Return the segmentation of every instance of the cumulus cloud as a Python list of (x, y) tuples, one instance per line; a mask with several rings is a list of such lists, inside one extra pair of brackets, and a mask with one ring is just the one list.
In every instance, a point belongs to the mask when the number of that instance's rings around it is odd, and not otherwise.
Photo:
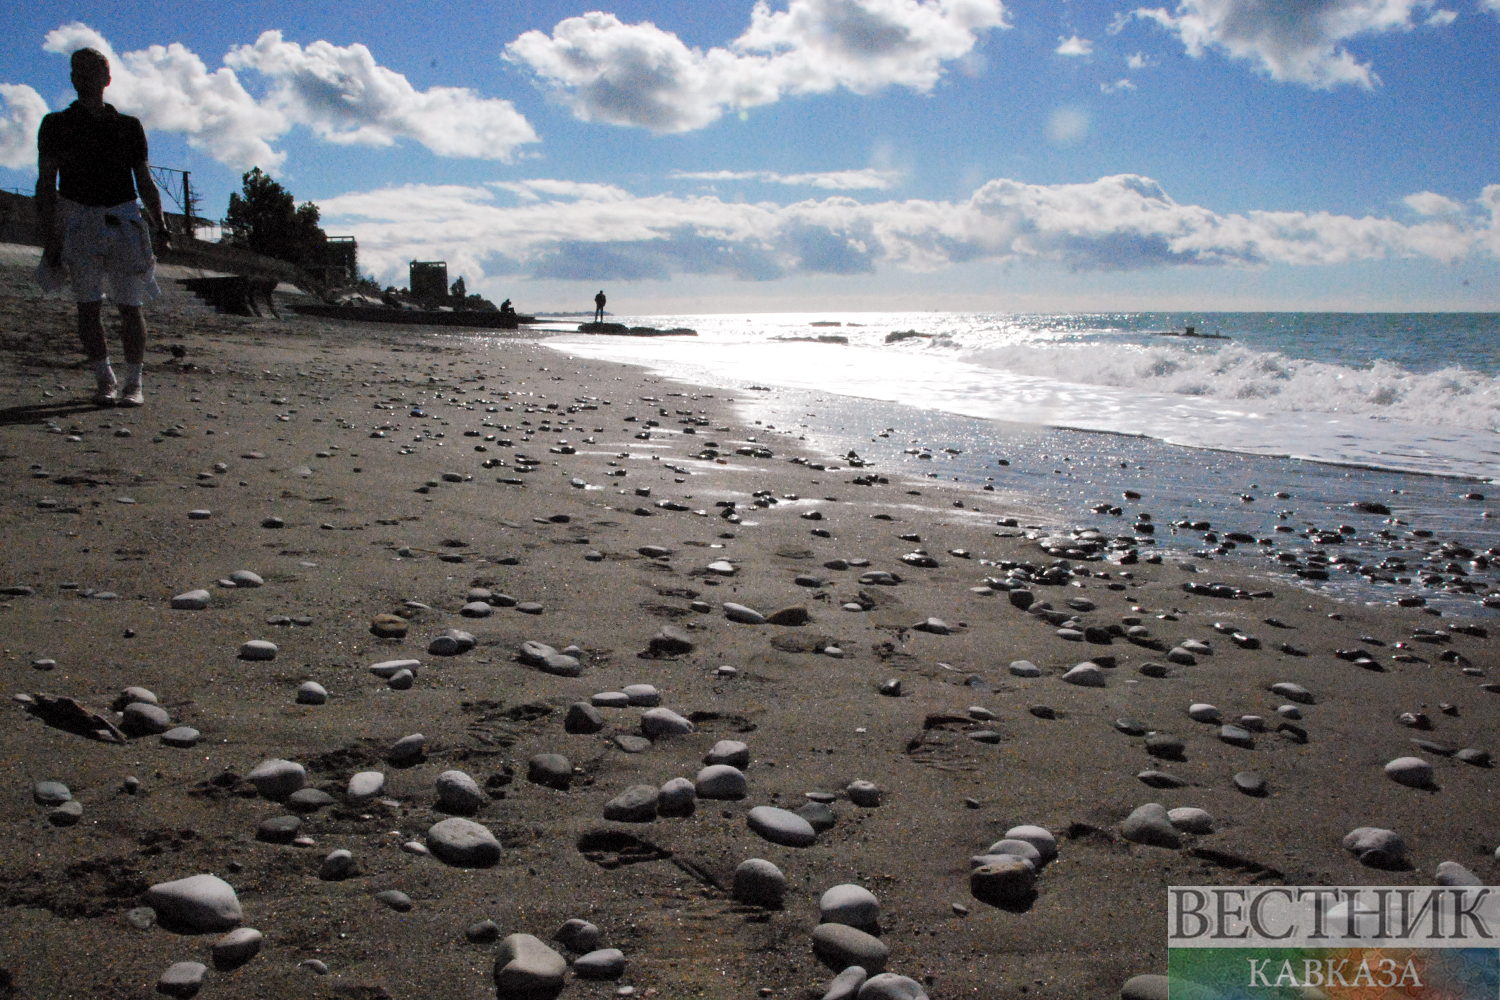
[(1002, 0), (790, 0), (787, 11), (772, 11), (763, 0), (753, 7), (749, 28), (726, 48), (691, 49), (676, 35), (649, 22), (628, 25), (612, 14), (594, 12), (558, 22), (551, 35), (539, 30), (527, 32), (505, 47), (505, 59), (527, 67), (583, 120), (646, 128), (658, 133), (679, 133), (706, 127), (729, 110), (772, 104), (787, 95), (825, 93), (841, 88), (865, 95), (889, 86), (902, 86), (923, 94), (934, 87), (948, 63), (971, 58), (981, 32), (1006, 25)]
[[(1164, 8), (1135, 10), (1135, 16), (1153, 21), (1177, 35), (1188, 53), (1196, 59), (1212, 48), (1226, 52), (1231, 58), (1249, 60), (1275, 81), (1301, 83), (1318, 90), (1348, 85), (1372, 89), (1380, 80), (1368, 63), (1362, 63), (1342, 45), (1353, 37), (1412, 30), (1434, 6), (1433, 0), (1313, 0), (1309, 2), (1286, 2), (1282, 0), (1183, 0), (1173, 13)], [(1440, 9), (1425, 20), (1439, 26), (1451, 22)]]
[(1057, 54), (1065, 56), (1087, 56), (1093, 53), (1093, 43), (1088, 39), (1082, 38), (1075, 34), (1071, 37), (1059, 39), (1059, 44), (1054, 51)]
[(701, 172), (673, 171), (670, 176), (675, 178), (710, 181), (745, 181), (793, 186), (809, 186), (827, 190), (886, 190), (895, 185), (903, 175), (897, 171), (866, 168), (867, 169), (824, 172), (785, 174), (769, 171), (730, 171), (726, 170)]
[(1137, 52), (1127, 56), (1126, 61), (1127, 67), (1131, 70), (1138, 70), (1150, 67), (1155, 65), (1155, 61), (1141, 52)]
[[(528, 123), (508, 101), (484, 98), (467, 89), (438, 87), (419, 92), (404, 76), (379, 65), (363, 45), (340, 47), (320, 41), (305, 47), (284, 41), (279, 31), (264, 32), (255, 44), (232, 49), (221, 67), (211, 72), (200, 57), (178, 43), (118, 55), (100, 33), (77, 21), (48, 33), (44, 49), (65, 55), (81, 47), (95, 47), (111, 60), (112, 82), (106, 98), (123, 111), (140, 117), (147, 129), (182, 133), (190, 144), (235, 169), (280, 167), (286, 154), (271, 145), (298, 124), (333, 143), (388, 146), (403, 138), (418, 142), (440, 156), (511, 160), (517, 146), (538, 139)], [(260, 99), (249, 93), (235, 70), (257, 73), (270, 83), (269, 92)]]
[(1098, 84), (1102, 93), (1109, 94), (1137, 90), (1136, 85), (1126, 77), (1113, 82), (1105, 82)]
[(1428, 191), (1423, 191), (1408, 196), (1403, 200), (1406, 205), (1419, 214), (1427, 216), (1460, 214), (1463, 210), (1463, 206), (1459, 203), (1444, 196)]
[(1278, 264), (1309, 266), (1395, 258), (1426, 258), (1448, 263), (1483, 251), (1500, 257), (1500, 184), (1486, 188), (1478, 203), (1482, 214), (1443, 215), (1410, 226), (1388, 219), (1299, 212), (1220, 214), (1202, 206), (1177, 204), (1153, 179), (1119, 174), (1082, 184), (1035, 185), (1007, 179), (989, 180), (964, 201), (897, 200), (867, 204), (840, 195), (788, 204), (726, 202), (714, 196), (635, 195), (607, 186), (534, 181), (477, 187), (416, 185), (345, 195), (321, 202), (324, 219), (358, 238), (365, 263), (393, 280), (410, 259), (446, 259), (457, 272), (473, 276), (511, 274), (574, 280), (666, 280), (675, 275), (726, 275), (749, 280), (772, 280), (793, 275), (870, 273), (884, 266), (927, 272), (968, 261), (1045, 261), (1080, 271), (1123, 271), (1186, 266), (1247, 268)]
[(15, 169), (35, 168), (37, 160), (36, 139), (41, 120), (48, 110), (45, 100), (32, 88), (26, 85), (0, 84), (0, 166)]

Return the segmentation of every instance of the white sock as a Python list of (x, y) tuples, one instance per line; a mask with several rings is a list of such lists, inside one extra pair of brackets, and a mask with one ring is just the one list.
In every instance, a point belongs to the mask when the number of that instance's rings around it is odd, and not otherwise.
[(127, 363), (124, 365), (125, 377), (125, 385), (139, 386), (142, 381), (143, 363)]
[(106, 357), (94, 360), (96, 375), (96, 379), (101, 382), (112, 383), (116, 381), (114, 373), (112, 369), (110, 359)]

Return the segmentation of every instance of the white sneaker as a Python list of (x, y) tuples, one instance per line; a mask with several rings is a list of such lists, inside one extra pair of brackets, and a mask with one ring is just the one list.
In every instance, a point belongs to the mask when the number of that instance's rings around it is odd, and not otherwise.
[(126, 384), (119, 392), (114, 401), (116, 406), (123, 407), (138, 407), (144, 405), (144, 398), (141, 383)]
[(94, 404), (101, 407), (114, 406), (118, 398), (118, 383), (112, 379), (108, 380), (98, 379), (96, 385), (96, 391), (92, 398)]

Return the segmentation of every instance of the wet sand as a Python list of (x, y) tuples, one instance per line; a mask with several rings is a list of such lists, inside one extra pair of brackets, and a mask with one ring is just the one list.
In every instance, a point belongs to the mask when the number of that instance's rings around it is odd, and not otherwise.
[[(1030, 590), (1058, 610), (1083, 597), (1083, 623), (1104, 628), (1134, 617), (1167, 647), (1191, 637), (1214, 650), (1157, 678), (1138, 671), (1165, 653), (1115, 637), (1108, 645), (1069, 641), (1000, 592), (973, 592), (1008, 563), (1052, 564), (995, 495), (914, 481), (789, 451), (796, 441), (753, 441), (727, 396), (509, 339), (482, 353), (461, 338), (383, 326), (217, 316), (173, 288), (152, 306), (145, 408), (96, 410), (65, 300), (40, 295), (16, 253), (0, 269), (1, 586), (32, 589), (0, 600), (8, 693), (63, 694), (105, 713), (123, 688), (140, 684), (203, 740), (183, 750), (146, 735), (116, 746), (52, 726), (13, 701), (0, 724), (0, 904), (9, 926), (0, 958), (19, 996), (147, 998), (170, 963), (208, 960), (214, 936), (134, 929), (124, 918), (148, 885), (208, 871), (229, 881), (265, 944), (259, 956), (232, 972), (210, 970), (201, 997), (494, 997), (494, 944), (469, 944), (463, 930), (480, 919), (546, 940), (569, 917), (591, 920), (630, 963), (617, 982), (568, 981), (564, 996), (742, 997), (761, 994), (816, 1000), (833, 974), (809, 947), (823, 890), (854, 881), (879, 896), (890, 970), (919, 980), (932, 997), (1113, 997), (1131, 975), (1164, 972), (1168, 884), (1429, 884), (1439, 862), (1457, 860), (1490, 881), (1499, 837), (1495, 771), (1418, 750), (1410, 739), (1486, 749), (1500, 719), (1500, 695), (1485, 691), (1494, 640), (1455, 632), (1433, 643), (1411, 643), (1414, 632), (1463, 622), (1410, 609), (1341, 605), (1284, 588), (1250, 601), (1187, 594), (1185, 579), (1265, 591), (1265, 582), (1163, 565), (1072, 561), (1088, 573)], [(748, 797), (699, 803), (693, 816), (636, 824), (603, 821), (603, 804), (629, 786), (694, 777), (719, 739), (749, 744)], [(493, 799), (477, 816), (504, 844), (495, 868), (467, 870), (400, 850), (441, 818), (432, 783), (449, 768), (468, 772)], [(1020, 823), (1048, 827), (1060, 845), (1028, 906), (1001, 910), (969, 895), (969, 859)], [(640, 708), (604, 709), (606, 729), (586, 736), (563, 731), (569, 704), (634, 683), (650, 684), (699, 730), (628, 755), (610, 737), (640, 731)], [(266, 758), (297, 760), (336, 803), (303, 818), (308, 847), (260, 842), (256, 824), (287, 809), (256, 796), (242, 777)], [(836, 792), (837, 825), (803, 849), (771, 845), (745, 825), (754, 805), (799, 806), (815, 791)], [(1122, 840), (1119, 821), (1146, 802), (1207, 809), (1215, 829), (1171, 851)], [(748, 857), (772, 860), (788, 878), (785, 907), (766, 911), (729, 898), (734, 868)], [(1339, 846), (1360, 825), (1394, 828), (1409, 845), (1410, 871), (1371, 870)], [(1250, 750), (1228, 745), (1186, 713), (1194, 701), (1268, 720)], [(523, 640), (582, 647), (582, 677), (555, 677), (516, 661)], [(40, 780), (64, 781), (85, 809), (78, 825), (56, 828), (31, 794)], [(1277, 732), (1278, 681), (1301, 683), (1316, 699), (1301, 708), (1306, 744)], [(1185, 740), (1183, 760), (1158, 760), (1114, 725), (1123, 716)], [(721, 603), (809, 610), (805, 626), (744, 625), (725, 620)], [(1403, 788), (1381, 773), (1386, 761), (1413, 753), (1435, 765), (1437, 790)], [(528, 759), (561, 752), (579, 769), (568, 792), (527, 782)], [(501, 606), (487, 619), (459, 615), (474, 586), (542, 605), (538, 616)], [(413, 689), (393, 692), (367, 667), (408, 656), (423, 661)], [(348, 776), (367, 769), (388, 775), (378, 803), (345, 803)], [(479, 645), (456, 657), (428, 656), (427, 643), (450, 627), (471, 631)], [(1073, 664), (1113, 656), (1103, 689), (1060, 682)], [(640, 655), (664, 625), (691, 638), (693, 651), (665, 658)], [(321, 882), (320, 860), (337, 847), (354, 853), (359, 877)], [(393, 741), (422, 732), (426, 758), (411, 767), (385, 761)], [(900, 575), (897, 587), (859, 584), (863, 568), (825, 569), (841, 557)], [(880, 807), (855, 807), (842, 790), (858, 778), (884, 790)], [(376, 639), (370, 622), (388, 612), (410, 618), (405, 639)], [(200, 587), (213, 593), (207, 611), (171, 611), (170, 597)], [(260, 638), (280, 646), (274, 662), (238, 660), (240, 644)], [(1186, 779), (1183, 789), (1151, 789), (1135, 776), (1152, 768)], [(1265, 777), (1269, 795), (1248, 797), (1230, 779), (1244, 769)], [(309, 679), (329, 690), (327, 705), (296, 705), (295, 690)], [(400, 914), (371, 899), (385, 888), (407, 892), (416, 906)], [(215, 582), (245, 568), (266, 585), (232, 590)], [(1362, 669), (1334, 652), (1365, 648), (1382, 669)], [(1258, 637), (1261, 649), (1238, 648), (1215, 622)], [(946, 636), (911, 629), (931, 616), (953, 627)], [(939, 565), (921, 569), (901, 560), (920, 547)], [(1039, 665), (1041, 678), (1011, 676), (1016, 659)], [(1427, 714), (1430, 732), (1400, 724), (1405, 712)], [(705, 572), (719, 558), (737, 566), (732, 578)], [(990, 708), (996, 721), (970, 720), (969, 706)], [(725, 460), (694, 459), (712, 441)], [(863, 591), (870, 611), (841, 610)], [(742, 524), (718, 516), (732, 500)]]

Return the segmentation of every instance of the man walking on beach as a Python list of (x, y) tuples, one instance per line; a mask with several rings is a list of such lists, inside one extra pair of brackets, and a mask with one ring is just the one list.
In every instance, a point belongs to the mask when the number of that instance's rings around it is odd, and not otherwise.
[[(44, 249), (39, 275), (46, 289), (59, 291), (64, 281), (71, 286), (78, 309), (78, 336), (96, 374), (95, 404), (132, 407), (143, 405), (142, 377), (146, 332), (142, 308), (145, 299), (161, 294), (154, 277), (155, 260), (147, 220), (158, 231), (163, 248), (170, 244), (158, 192), (149, 174), (147, 141), (140, 121), (103, 102), (103, 92), (111, 80), (108, 58), (96, 50), (84, 47), (71, 55), (71, 80), (79, 98), (65, 110), (44, 116), (38, 135), (39, 175), (36, 191), (38, 230)], [(106, 295), (114, 302), (122, 320), (125, 376), (121, 386), (111, 367), (102, 318), (102, 300)], [(145, 205), (145, 220), (136, 194)]]
[(594, 298), (594, 301), (596, 306), (594, 322), (599, 323), (603, 323), (606, 298), (605, 294), (601, 289)]

